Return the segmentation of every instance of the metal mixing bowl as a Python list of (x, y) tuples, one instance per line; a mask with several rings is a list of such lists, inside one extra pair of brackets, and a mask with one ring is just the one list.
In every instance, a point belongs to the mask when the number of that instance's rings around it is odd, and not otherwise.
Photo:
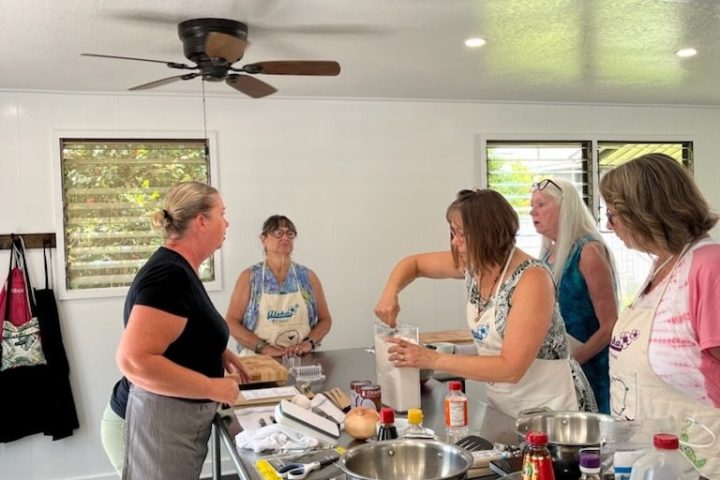
[(454, 445), (428, 440), (391, 440), (364, 444), (348, 449), (340, 460), (340, 466), (350, 480), (419, 480), (462, 480), (467, 478), (467, 472), (473, 463), (473, 458), (468, 452)]

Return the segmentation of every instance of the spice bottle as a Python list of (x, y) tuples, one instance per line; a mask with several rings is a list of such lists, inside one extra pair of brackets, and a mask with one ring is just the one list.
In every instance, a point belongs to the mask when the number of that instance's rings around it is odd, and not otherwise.
[(409, 409), (407, 415), (408, 425), (401, 433), (401, 438), (416, 439), (435, 439), (437, 438), (432, 430), (427, 428), (422, 425), (423, 419), (423, 415), (422, 410), (413, 408), (414, 409)]
[(551, 456), (547, 447), (548, 439), (548, 435), (544, 432), (529, 432), (526, 437), (527, 446), (525, 448), (521, 473), (521, 480), (555, 480)]
[(370, 380), (355, 380), (350, 382), (351, 400), (351, 406), (355, 407), (356, 406), (360, 406), (361, 402), (361, 398), (360, 391), (361, 387), (373, 384)]
[(449, 390), (444, 399), (444, 414), (447, 439), (449, 443), (453, 443), (468, 435), (468, 412), (467, 397), (462, 391), (462, 384), (458, 381), (449, 381), (448, 386)]
[(373, 408), (379, 412), (382, 407), (382, 393), (380, 385), (371, 384), (362, 386), (360, 388), (358, 405), (364, 407)]
[(377, 436), (377, 441), (397, 439), (398, 437), (398, 433), (394, 421), (394, 409), (387, 407), (382, 407), (380, 411), (380, 423)]
[(579, 455), (579, 466), (581, 473), (580, 480), (601, 480), (600, 471), (600, 456), (598, 452), (588, 451), (581, 451)]

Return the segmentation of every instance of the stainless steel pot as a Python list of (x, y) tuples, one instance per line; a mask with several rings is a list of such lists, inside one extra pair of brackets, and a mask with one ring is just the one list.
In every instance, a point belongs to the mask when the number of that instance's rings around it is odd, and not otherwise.
[(614, 422), (619, 421), (610, 415), (593, 413), (556, 411), (542, 411), (523, 414), (516, 420), (515, 431), (524, 438), (527, 433), (533, 431), (547, 432), (549, 440), (548, 448), (552, 456), (556, 480), (575, 480), (580, 477), (579, 462), (579, 451), (588, 448), (599, 448), (601, 441), (600, 424), (604, 422)]
[(468, 452), (454, 445), (432, 440), (391, 440), (364, 444), (350, 448), (340, 458), (340, 467), (350, 480), (385, 480), (389, 479), (400, 480), (463, 480), (467, 478), (467, 472), (473, 463), (473, 458)]

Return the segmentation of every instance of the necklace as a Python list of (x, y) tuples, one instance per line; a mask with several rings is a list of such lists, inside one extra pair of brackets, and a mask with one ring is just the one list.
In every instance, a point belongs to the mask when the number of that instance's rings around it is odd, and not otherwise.
[(478, 319), (481, 312), (485, 310), (492, 300), (494, 288), (498, 281), (500, 276), (500, 273), (496, 276), (489, 290), (489, 293), (487, 297), (482, 296), (482, 285), (483, 275), (481, 271), (478, 282)]
[(673, 254), (663, 261), (658, 267), (653, 270), (648, 279), (646, 289), (645, 287), (645, 292), (647, 292), (651, 289), (654, 284), (655, 279), (657, 275), (664, 267), (668, 265), (670, 261), (676, 256)]

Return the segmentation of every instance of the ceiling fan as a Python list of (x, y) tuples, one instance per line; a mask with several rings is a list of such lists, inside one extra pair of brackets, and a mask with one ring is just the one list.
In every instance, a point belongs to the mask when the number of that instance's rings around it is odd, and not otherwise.
[(162, 63), (171, 69), (191, 70), (192, 72), (161, 79), (129, 88), (129, 90), (143, 90), (157, 87), (181, 80), (190, 80), (200, 76), (204, 81), (219, 82), (224, 80), (227, 85), (253, 98), (261, 98), (275, 93), (277, 89), (254, 76), (258, 74), (279, 75), (302, 75), (335, 76), (340, 73), (340, 64), (335, 61), (315, 61), (293, 60), (256, 62), (238, 67), (232, 66), (243, 57), (247, 44), (248, 28), (246, 24), (234, 20), (211, 18), (201, 18), (184, 21), (178, 24), (178, 33), (183, 45), (184, 54), (194, 65), (165, 61), (132, 57), (85, 53), (84, 56)]

